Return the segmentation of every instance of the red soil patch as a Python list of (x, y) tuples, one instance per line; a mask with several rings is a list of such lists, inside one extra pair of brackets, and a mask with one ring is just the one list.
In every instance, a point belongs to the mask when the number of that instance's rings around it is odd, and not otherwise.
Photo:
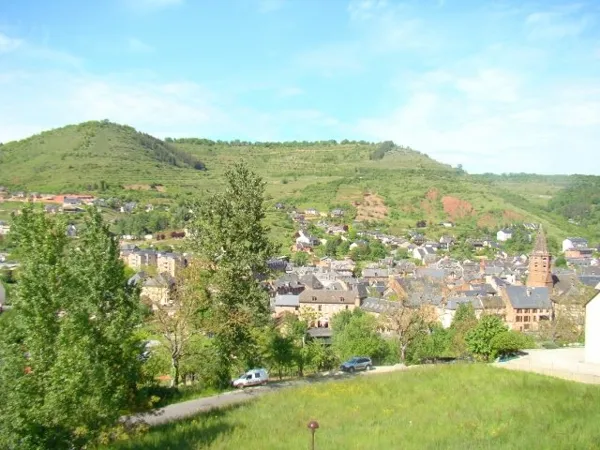
[(523, 215), (511, 210), (505, 210), (503, 213), (503, 218), (507, 221), (520, 221), (524, 219)]
[(439, 196), (439, 192), (437, 189), (433, 188), (427, 192), (426, 197), (428, 200), (433, 201), (437, 200)]
[(477, 226), (481, 228), (488, 227), (492, 227), (497, 225), (497, 221), (490, 213), (484, 215), (478, 220), (477, 225)]
[(389, 209), (386, 207), (382, 198), (376, 194), (364, 194), (363, 200), (360, 202), (355, 202), (357, 209), (356, 221), (377, 220), (385, 219)]
[(473, 206), (468, 202), (455, 197), (449, 196), (444, 196), (442, 199), (443, 209), (450, 219), (459, 219), (473, 214)]

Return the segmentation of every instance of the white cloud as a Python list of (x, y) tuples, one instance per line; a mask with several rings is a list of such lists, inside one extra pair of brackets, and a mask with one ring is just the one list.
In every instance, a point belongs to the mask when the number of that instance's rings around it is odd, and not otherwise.
[(581, 12), (581, 5), (574, 4), (568, 6), (546, 11), (540, 11), (529, 14), (526, 18), (525, 23), (529, 37), (536, 39), (560, 39), (572, 36), (578, 36), (593, 24), (593, 17)]
[(153, 47), (140, 40), (136, 38), (129, 38), (127, 41), (127, 45), (130, 52), (137, 53), (149, 53), (153, 51)]
[(600, 94), (597, 90), (600, 83), (587, 89), (570, 89), (566, 86), (554, 86), (555, 90), (537, 89), (532, 86), (520, 94), (520, 102), (503, 103), (498, 110), (498, 99), (487, 95), (480, 96), (479, 88), (475, 89), (476, 97), (467, 92), (459, 96), (450, 96), (446, 89), (449, 84), (445, 78), (443, 86), (439, 91), (435, 86), (414, 89), (404, 101), (398, 98), (398, 107), (389, 114), (359, 120), (355, 128), (373, 140), (391, 139), (398, 143), (408, 145), (444, 162), (455, 165), (461, 163), (470, 171), (561, 173), (600, 173), (600, 161), (595, 155), (597, 143), (600, 138)]
[(283, 0), (258, 0), (258, 9), (260, 13), (268, 13), (276, 11), (284, 7), (285, 1)]
[(475, 77), (467, 77), (456, 80), (456, 87), (467, 94), (471, 99), (485, 101), (512, 102), (519, 100), (518, 94), (519, 82), (518, 77), (513, 74), (494, 69), (485, 69), (479, 71)]
[(12, 38), (0, 32), (0, 54), (5, 53), (11, 52), (19, 48), (24, 42), (20, 39)]

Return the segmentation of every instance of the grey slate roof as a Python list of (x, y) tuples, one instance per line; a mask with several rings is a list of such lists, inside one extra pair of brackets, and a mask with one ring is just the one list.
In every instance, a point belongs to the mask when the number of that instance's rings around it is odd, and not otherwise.
[(510, 286), (506, 286), (505, 290), (513, 308), (524, 309), (522, 308), (550, 309), (552, 306), (549, 289), (545, 287)]
[(299, 306), (299, 295), (281, 295), (277, 294), (275, 298), (275, 306), (278, 307), (294, 307)]
[(400, 307), (401, 305), (400, 303), (379, 298), (369, 297), (362, 302), (361, 309), (367, 312), (375, 313), (380, 314), (389, 312), (394, 310)]

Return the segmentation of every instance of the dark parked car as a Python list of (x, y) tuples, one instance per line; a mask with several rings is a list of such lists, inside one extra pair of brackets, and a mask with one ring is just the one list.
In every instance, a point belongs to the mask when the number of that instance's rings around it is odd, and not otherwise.
[(345, 372), (354, 372), (358, 370), (368, 370), (372, 369), (372, 362), (370, 358), (366, 357), (355, 357), (345, 362), (341, 365), (340, 369)]

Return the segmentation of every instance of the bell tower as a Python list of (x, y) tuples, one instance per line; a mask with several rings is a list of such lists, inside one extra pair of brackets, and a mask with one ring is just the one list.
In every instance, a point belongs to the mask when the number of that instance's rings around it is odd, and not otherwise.
[(527, 287), (547, 287), (552, 290), (553, 284), (552, 274), (551, 271), (552, 257), (548, 251), (546, 238), (541, 225), (537, 234), (534, 250), (530, 255), (528, 277), (526, 283)]

